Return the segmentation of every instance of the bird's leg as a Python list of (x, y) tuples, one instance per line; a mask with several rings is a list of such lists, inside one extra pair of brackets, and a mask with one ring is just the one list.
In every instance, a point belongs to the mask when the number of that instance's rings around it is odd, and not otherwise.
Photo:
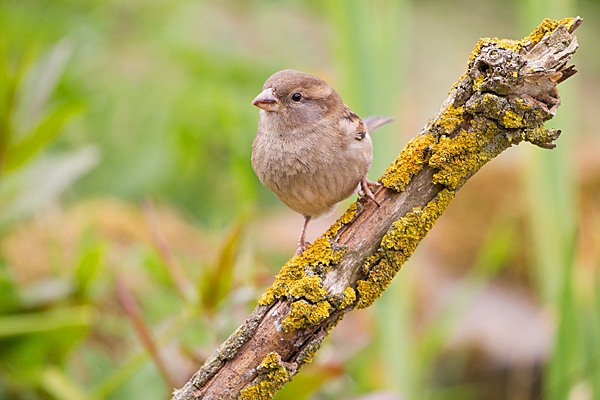
[(307, 227), (309, 222), (312, 218), (309, 216), (305, 216), (305, 219), (301, 233), (298, 243), (298, 247), (296, 253), (300, 255), (306, 248), (305, 236)]
[(366, 176), (362, 178), (360, 182), (361, 189), (358, 194), (362, 197), (366, 195), (366, 196), (374, 202), (378, 206), (380, 206), (379, 202), (376, 200), (371, 189), (371, 187), (378, 187), (382, 185), (381, 183), (377, 182), (372, 182), (368, 180)]

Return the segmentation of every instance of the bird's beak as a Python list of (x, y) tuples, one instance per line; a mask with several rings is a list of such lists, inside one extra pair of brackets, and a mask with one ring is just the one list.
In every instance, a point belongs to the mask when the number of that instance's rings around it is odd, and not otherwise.
[(270, 88), (261, 92), (252, 102), (253, 105), (263, 110), (271, 112), (279, 110), (279, 103), (273, 92), (274, 91)]

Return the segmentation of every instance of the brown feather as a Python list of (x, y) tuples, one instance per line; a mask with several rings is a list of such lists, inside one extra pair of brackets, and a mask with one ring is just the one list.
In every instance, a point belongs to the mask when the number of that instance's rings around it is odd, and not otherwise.
[[(306, 73), (290, 70), (284, 70), (276, 73), (265, 82), (263, 90), (271, 89), (277, 100), (276, 112), (261, 109), (257, 133), (252, 146), (252, 165), (260, 181), (276, 194), (290, 208), (308, 218), (314, 218), (330, 213), (336, 204), (356, 192), (369, 170), (372, 162), (372, 142), (363, 120), (344, 104), (339, 94), (321, 79)], [(294, 96), (297, 92), (302, 97), (296, 101)]]

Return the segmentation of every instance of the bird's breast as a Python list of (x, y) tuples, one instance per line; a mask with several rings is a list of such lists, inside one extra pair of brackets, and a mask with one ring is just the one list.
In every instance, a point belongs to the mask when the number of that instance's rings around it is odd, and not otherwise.
[(353, 194), (356, 190), (360, 181), (367, 173), (371, 165), (372, 153), (370, 138), (360, 141), (350, 137), (348, 141), (332, 135), (314, 133), (298, 137), (291, 135), (280, 136), (258, 132), (252, 147), (252, 165), (260, 181), (277, 195), (288, 207), (305, 216), (317, 217), (327, 213), (339, 202)]

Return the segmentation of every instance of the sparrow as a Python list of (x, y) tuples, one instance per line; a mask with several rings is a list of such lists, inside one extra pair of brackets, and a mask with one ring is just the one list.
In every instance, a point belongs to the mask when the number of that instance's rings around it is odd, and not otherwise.
[(363, 120), (344, 103), (339, 94), (321, 79), (308, 73), (287, 69), (274, 74), (266, 80), (260, 93), (252, 102), (260, 111), (257, 133), (252, 145), (252, 166), (261, 183), (273, 191), (282, 202), (305, 218), (298, 244), (297, 254), (301, 254), (306, 248), (305, 235), (309, 220), (328, 215), (333, 211), (336, 204), (358, 191), (359, 195), (366, 196), (378, 204), (370, 188), (382, 184), (368, 181), (367, 174), (372, 164), (372, 141), (369, 133), (380, 126), (390, 122), (393, 118), (383, 117), (370, 117)]

